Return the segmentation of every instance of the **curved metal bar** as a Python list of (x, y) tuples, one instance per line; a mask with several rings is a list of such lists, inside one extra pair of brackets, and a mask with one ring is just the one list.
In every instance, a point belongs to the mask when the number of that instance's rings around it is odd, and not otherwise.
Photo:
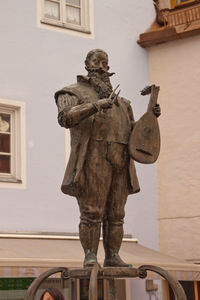
[(89, 300), (96, 300), (98, 299), (97, 292), (97, 280), (99, 268), (99, 266), (97, 262), (93, 267), (91, 273), (90, 277), (89, 290)]
[(58, 267), (56, 268), (52, 268), (47, 271), (43, 273), (33, 281), (31, 285), (29, 287), (26, 293), (24, 300), (34, 300), (36, 293), (40, 286), (42, 282), (48, 278), (50, 276), (56, 273), (63, 272), (61, 273), (65, 273), (65, 279), (68, 272), (68, 268), (62, 267)]
[(159, 267), (150, 265), (142, 265), (144, 266), (140, 266), (138, 270), (141, 271), (152, 271), (160, 275), (165, 279), (167, 280), (173, 291), (176, 300), (187, 300), (185, 293), (180, 283), (170, 274), (165, 270)]

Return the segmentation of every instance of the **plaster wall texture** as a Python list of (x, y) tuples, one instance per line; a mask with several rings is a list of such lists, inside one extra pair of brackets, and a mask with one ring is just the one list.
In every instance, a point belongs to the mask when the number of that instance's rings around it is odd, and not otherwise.
[(200, 45), (200, 36), (190, 38), (168, 43), (150, 48), (151, 81), (157, 83), (161, 88), (159, 101), (162, 108), (162, 116), (160, 120), (162, 143), (161, 151), (157, 166), (158, 178), (158, 204), (159, 238), (160, 250), (172, 255), (187, 259), (191, 259), (198, 260), (200, 249), (199, 237), (200, 225), (200, 209), (199, 198), (200, 188), (199, 184), (200, 180), (200, 158), (199, 154), (200, 150), (200, 143), (199, 134), (200, 130), (199, 113), (199, 87), (200, 65), (199, 49)]
[[(113, 86), (121, 83), (121, 95), (133, 101), (136, 120), (145, 112), (149, 100), (140, 97), (139, 92), (149, 81), (149, 69), (148, 52), (140, 47), (136, 43), (139, 33), (143, 32), (154, 19), (155, 13), (151, 1), (141, 0), (137, 2), (129, 0), (122, 4), (121, 0), (94, 0), (94, 38), (88, 38), (42, 28), (38, 26), (37, 1), (31, 0), (23, 0), (19, 1), (7, 0), (0, 3), (0, 32), (1, 38), (0, 63), (1, 67), (0, 98), (11, 99), (26, 102), (26, 123), (27, 184), (24, 190), (5, 188), (0, 189), (1, 210), (0, 215), (0, 231), (23, 231), (78, 232), (79, 214), (78, 207), (75, 199), (61, 193), (60, 188), (66, 163), (66, 153), (70, 150), (65, 148), (65, 130), (59, 127), (57, 123), (57, 111), (53, 96), (55, 91), (74, 82), (77, 74), (85, 74), (84, 65), (85, 57), (88, 51), (94, 48), (101, 48), (107, 51), (110, 57), (111, 70), (115, 71), (117, 75), (112, 80)], [(157, 216), (157, 199), (156, 170), (155, 165), (149, 166), (136, 165), (141, 186), (141, 192), (134, 196), (130, 196), (126, 208), (125, 233), (129, 233), (138, 238), (141, 243), (156, 249), (158, 245)]]

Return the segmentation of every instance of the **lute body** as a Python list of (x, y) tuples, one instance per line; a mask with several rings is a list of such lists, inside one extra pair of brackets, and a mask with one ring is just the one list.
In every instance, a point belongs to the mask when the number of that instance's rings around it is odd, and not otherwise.
[(148, 87), (142, 91), (142, 95), (145, 95), (151, 93), (150, 99), (147, 111), (136, 123), (134, 128), (131, 134), (129, 142), (129, 153), (132, 158), (136, 161), (140, 163), (146, 164), (150, 164), (154, 163), (157, 159), (159, 155), (160, 151), (160, 132), (158, 123), (157, 118), (154, 113), (153, 109), (157, 103), (158, 95), (160, 88), (154, 85), (150, 86), (152, 87)]

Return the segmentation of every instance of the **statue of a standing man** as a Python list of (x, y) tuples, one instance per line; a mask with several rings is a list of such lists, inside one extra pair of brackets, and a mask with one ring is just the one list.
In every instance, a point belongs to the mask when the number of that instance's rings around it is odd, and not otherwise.
[[(56, 92), (55, 97), (58, 108), (58, 121), (61, 126), (66, 128), (70, 128), (71, 138), (71, 152), (61, 189), (63, 193), (68, 194), (77, 198), (80, 210), (80, 217), (79, 234), (81, 243), (85, 253), (84, 267), (97, 263), (97, 253), (102, 223), (103, 235), (103, 243), (105, 251), (105, 257), (104, 266), (111, 266), (124, 267), (128, 265), (123, 262), (119, 255), (119, 250), (122, 242), (123, 234), (123, 226), (125, 213), (124, 209), (128, 194), (136, 193), (140, 190), (133, 159), (129, 156), (128, 147), (129, 138), (135, 123), (130, 103), (131, 102), (119, 96), (113, 95), (115, 101), (109, 98), (113, 91), (109, 77), (114, 73), (109, 73), (108, 56), (103, 50), (97, 49), (88, 52), (85, 62), (86, 69), (88, 72), (88, 76), (77, 76), (77, 83)], [(158, 106), (154, 113), (158, 116), (160, 114)]]

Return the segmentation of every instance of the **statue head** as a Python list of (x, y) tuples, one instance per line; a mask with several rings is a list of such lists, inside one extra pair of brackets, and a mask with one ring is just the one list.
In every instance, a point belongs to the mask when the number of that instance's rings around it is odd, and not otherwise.
[(90, 79), (90, 83), (99, 95), (99, 98), (103, 99), (109, 97), (112, 92), (112, 86), (109, 77), (116, 73), (112, 73), (108, 72), (109, 68), (108, 63), (108, 56), (106, 52), (100, 49), (94, 49), (89, 52), (86, 57), (85, 63), (85, 67), (88, 72), (88, 76)]
[(85, 63), (85, 67), (88, 72), (93, 71), (101, 71), (106, 72), (109, 70), (108, 61), (108, 56), (106, 52), (100, 49), (94, 49), (90, 51), (89, 52), (86, 57)]

